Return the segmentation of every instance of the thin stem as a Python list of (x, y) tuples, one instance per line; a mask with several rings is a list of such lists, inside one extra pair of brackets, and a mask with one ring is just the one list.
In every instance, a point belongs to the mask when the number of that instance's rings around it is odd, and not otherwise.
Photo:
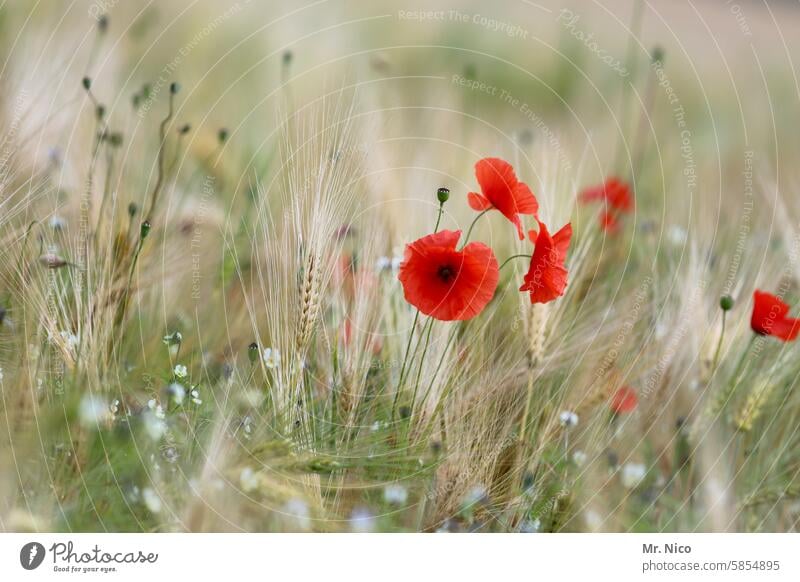
[(499, 270), (502, 270), (504, 266), (509, 263), (512, 259), (521, 258), (526, 258), (530, 259), (533, 255), (525, 254), (516, 254), (518, 255), (513, 255), (509, 257), (500, 265)]
[(711, 378), (713, 378), (716, 372), (722, 345), (723, 343), (726, 326), (726, 316), (727, 312), (723, 310), (722, 315), (722, 324), (720, 336), (713, 360), (711, 372)]
[(483, 211), (478, 214), (471, 224), (464, 239), (463, 243), (461, 248), (463, 249), (466, 245), (470, 239), (471, 233), (475, 225), (480, 218), (488, 212), (494, 208), (490, 207)]
[[(419, 365), (413, 393), (411, 403), (412, 410), (416, 401), (418, 390), (425, 358), (428, 348), (433, 325), (429, 325), (425, 340), (425, 343)], [(432, 321), (431, 317), (428, 321)]]
[(427, 401), (436, 379), (446, 357), (450, 347), (457, 334), (457, 328), (451, 332), (450, 336), (435, 370), (428, 387), (421, 401), (421, 406), (424, 406), (425, 402)]

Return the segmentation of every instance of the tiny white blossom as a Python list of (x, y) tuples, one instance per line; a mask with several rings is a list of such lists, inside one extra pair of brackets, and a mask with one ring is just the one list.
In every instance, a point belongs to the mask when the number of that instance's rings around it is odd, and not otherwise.
[(151, 488), (147, 486), (142, 492), (142, 497), (146, 507), (153, 513), (159, 513), (162, 508), (162, 503), (161, 499), (157, 493)]
[(578, 415), (572, 411), (567, 410), (560, 412), (559, 418), (559, 422), (562, 426), (567, 428), (571, 428), (577, 425), (579, 421)]
[(399, 269), (403, 259), (400, 257), (393, 257), (391, 265), (392, 271), (396, 271), (395, 272), (399, 271)]
[(185, 388), (181, 384), (177, 383), (173, 383), (168, 386), (168, 391), (177, 405), (182, 404), (185, 396)]
[(49, 225), (52, 229), (57, 230), (61, 230), (65, 226), (65, 222), (63, 218), (58, 215), (53, 214), (49, 220)]
[(192, 398), (192, 402), (197, 405), (198, 405), (202, 404), (202, 400), (200, 398), (199, 391), (194, 387), (191, 388), (190, 394)]
[(241, 470), (240, 476), (240, 484), (243, 491), (247, 492), (251, 492), (258, 488), (258, 479), (256, 474), (251, 467), (246, 467)]
[(79, 418), (82, 425), (86, 428), (97, 428), (98, 425), (108, 420), (110, 416), (109, 407), (106, 401), (95, 395), (87, 394), (82, 399), (79, 406)]
[(265, 348), (263, 352), (263, 359), (266, 367), (272, 369), (277, 368), (280, 363), (280, 353), (278, 349), (269, 348)]
[(79, 339), (76, 335), (71, 332), (67, 331), (61, 331), (60, 334), (62, 338), (65, 342), (67, 346), (70, 350), (75, 350), (79, 343)]
[(145, 431), (153, 441), (158, 441), (163, 437), (166, 432), (167, 428), (166, 424), (163, 419), (163, 411), (160, 417), (157, 411), (148, 411), (143, 414), (142, 418)]
[(350, 517), (350, 528), (352, 532), (359, 533), (368, 533), (375, 530), (375, 519), (371, 512), (365, 508), (361, 507), (353, 510), (353, 511)]
[(401, 505), (406, 502), (408, 495), (407, 489), (403, 486), (399, 484), (389, 484), (384, 489), (384, 499), (387, 503)]
[(626, 463), (622, 469), (622, 474), (621, 478), (623, 486), (629, 489), (637, 487), (645, 478), (647, 471), (645, 464), (635, 463)]
[(573, 460), (577, 466), (582, 466), (586, 462), (587, 456), (585, 452), (579, 450), (574, 452), (572, 456)]
[(392, 262), (390, 258), (385, 256), (381, 256), (376, 261), (376, 270), (380, 272), (381, 271), (390, 270)]
[(294, 498), (288, 501), (284, 507), (284, 511), (295, 523), (298, 529), (303, 530), (307, 530), (311, 529), (311, 521), (309, 511), (306, 504), (302, 499)]
[(187, 366), (179, 364), (175, 366), (173, 371), (174, 375), (178, 378), (186, 378), (188, 374)]
[(539, 532), (541, 527), (541, 520), (537, 518), (533, 520), (524, 520), (520, 526), (520, 531), (523, 533), (535, 533)]

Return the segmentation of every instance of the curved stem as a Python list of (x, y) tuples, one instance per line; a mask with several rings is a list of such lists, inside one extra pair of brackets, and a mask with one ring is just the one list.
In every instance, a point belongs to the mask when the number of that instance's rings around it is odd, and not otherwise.
[(468, 230), (465, 238), (461, 247), (462, 250), (465, 247), (469, 240), (473, 229), (478, 220), (484, 215), (495, 207), (490, 207), (485, 210), (481, 211), (476, 217), (471, 224)]
[(518, 255), (513, 255), (509, 257), (500, 265), (499, 270), (500, 270), (513, 259), (520, 258), (526, 258), (530, 259), (532, 255), (524, 254), (516, 254)]
[[(429, 345), (433, 325), (429, 325), (425, 340), (423, 351), (420, 360), (418, 370), (411, 402), (411, 406), (412, 410), (416, 401), (417, 396), (425, 358)], [(432, 317), (428, 320), (431, 321)]]

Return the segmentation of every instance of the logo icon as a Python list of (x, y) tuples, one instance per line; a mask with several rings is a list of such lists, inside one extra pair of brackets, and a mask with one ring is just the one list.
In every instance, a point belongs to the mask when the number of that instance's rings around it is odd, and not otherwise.
[(20, 562), (23, 568), (27, 570), (33, 570), (40, 566), (45, 557), (45, 549), (43, 545), (37, 542), (29, 542), (23, 546), (20, 552)]

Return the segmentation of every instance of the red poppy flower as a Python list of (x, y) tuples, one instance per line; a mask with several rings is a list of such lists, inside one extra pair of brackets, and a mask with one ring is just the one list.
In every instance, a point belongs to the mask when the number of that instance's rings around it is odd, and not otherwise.
[(634, 206), (634, 200), (629, 185), (615, 177), (610, 177), (603, 184), (585, 189), (579, 196), (579, 200), (583, 203), (587, 203), (599, 201), (607, 205), (600, 216), (600, 223), (602, 228), (607, 231), (616, 231), (618, 227), (618, 218), (620, 214), (632, 211)]
[(638, 406), (638, 397), (634, 389), (626, 386), (623, 386), (616, 391), (612, 397), (610, 403), (611, 410), (616, 414), (620, 414), (632, 412)]
[(422, 313), (443, 321), (466, 320), (478, 315), (493, 297), (499, 278), (498, 263), (491, 249), (483, 243), (475, 242), (469, 243), (460, 251), (455, 249), (462, 232), (445, 230), (421, 238), (407, 245), (398, 276), (403, 288), (406, 301), (418, 308)]
[(572, 233), (572, 228), (570, 222), (551, 237), (545, 224), (537, 220), (539, 227), (539, 233), (530, 230), (529, 235), (535, 246), (531, 259), (529, 271), (524, 278), (524, 283), (518, 290), (530, 292), (531, 303), (547, 303), (564, 294), (567, 283), (568, 272), (564, 265)]
[(538, 202), (529, 187), (524, 183), (518, 181), (513, 168), (508, 162), (498, 158), (485, 158), (478, 161), (475, 165), (476, 178), (481, 188), (481, 194), (470, 192), (468, 196), (468, 203), (474, 210), (481, 211), (491, 208), (495, 208), (517, 227), (520, 241), (524, 239), (523, 231), (519, 215), (538, 215)]
[(757, 290), (754, 293), (754, 306), (751, 319), (751, 327), (756, 334), (763, 335), (770, 335), (785, 341), (794, 341), (800, 332), (800, 319), (786, 317), (790, 307), (779, 298), (768, 293)]

